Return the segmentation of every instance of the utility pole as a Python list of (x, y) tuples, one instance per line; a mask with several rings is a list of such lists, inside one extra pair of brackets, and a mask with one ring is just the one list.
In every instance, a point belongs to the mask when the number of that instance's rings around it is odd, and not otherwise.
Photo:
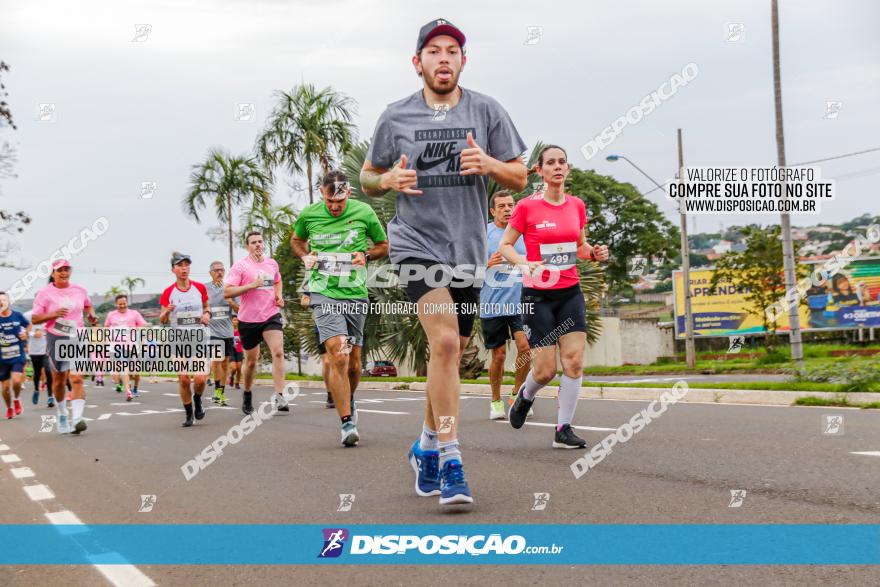
[[(779, 37), (778, 0), (771, 0), (772, 56), (774, 91), (775, 121), (778, 167), (784, 169), (786, 165), (782, 103), (780, 64)], [(786, 293), (790, 291), (795, 287), (796, 275), (793, 240), (792, 239), (790, 213), (781, 213), (781, 230)], [(803, 363), (803, 350), (800, 325), (799, 302), (789, 312), (791, 358), (801, 366)], [(787, 197), (785, 180), (782, 181), (782, 189), (783, 197)]]
[[(691, 299), (690, 272), (689, 247), (687, 225), (687, 219), (683, 199), (679, 199), (682, 269), (685, 312), (685, 337), (686, 359), (689, 368), (695, 368), (695, 351), (693, 327), (693, 319)], [(682, 138), (682, 130), (677, 128), (678, 172), (679, 182), (684, 183), (685, 179)]]

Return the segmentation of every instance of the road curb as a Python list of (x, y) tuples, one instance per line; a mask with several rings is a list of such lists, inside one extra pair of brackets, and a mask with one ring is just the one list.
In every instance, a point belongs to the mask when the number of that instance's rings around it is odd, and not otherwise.
[[(791, 406), (798, 398), (811, 397), (828, 400), (839, 400), (845, 398), (848, 402), (858, 404), (880, 401), (880, 394), (867, 392), (838, 393), (834, 392), (714, 389), (692, 388), (679, 402)], [(579, 397), (586, 399), (596, 399), (648, 401), (659, 399), (662, 392), (668, 392), (672, 388), (616, 387), (597, 386), (595, 387), (583, 387)], [(426, 382), (374, 381), (361, 381), (359, 389), (382, 391), (425, 391)], [(489, 384), (461, 384), (461, 392), (465, 395), (489, 395), (491, 391)], [(324, 381), (302, 380), (289, 380), (306, 389), (324, 389)], [(547, 386), (538, 393), (539, 397), (556, 398), (558, 390), (558, 386)], [(258, 379), (254, 382), (256, 386), (270, 386), (273, 382), (269, 379)], [(512, 385), (502, 385), (502, 396), (512, 393)]]

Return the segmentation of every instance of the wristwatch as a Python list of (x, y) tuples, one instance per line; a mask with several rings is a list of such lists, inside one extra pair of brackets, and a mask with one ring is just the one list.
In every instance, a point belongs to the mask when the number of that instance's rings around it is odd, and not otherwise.
[(366, 251), (364, 252), (365, 262), (369, 262), (370, 258), (370, 255), (368, 251)]

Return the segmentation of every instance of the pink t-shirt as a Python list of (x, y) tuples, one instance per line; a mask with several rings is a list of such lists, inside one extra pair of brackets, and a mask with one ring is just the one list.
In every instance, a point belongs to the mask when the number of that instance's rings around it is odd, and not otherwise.
[(110, 311), (105, 320), (104, 327), (122, 327), (133, 328), (145, 326), (146, 322), (140, 312), (132, 309), (128, 309), (124, 313), (117, 310)]
[(33, 314), (45, 314), (53, 312), (60, 308), (65, 307), (69, 310), (65, 316), (49, 320), (45, 323), (47, 331), (52, 334), (60, 336), (71, 336), (76, 334), (76, 328), (84, 328), (83, 314), (85, 309), (92, 306), (85, 288), (79, 285), (71, 284), (64, 288), (58, 288), (53, 282), (40, 289), (35, 298), (32, 307)]
[(579, 284), (579, 278), (576, 265), (576, 250), (579, 237), (587, 221), (584, 202), (578, 198), (565, 194), (565, 201), (560, 205), (554, 205), (543, 199), (543, 193), (539, 192), (518, 202), (509, 221), (510, 225), (523, 235), (528, 261), (541, 261), (547, 267), (553, 266), (558, 267), (558, 271), (544, 270), (535, 277), (524, 276), (522, 286), (539, 289), (562, 289)]
[(277, 262), (270, 258), (265, 258), (262, 262), (258, 263), (248, 256), (235, 263), (231, 268), (225, 279), (225, 284), (233, 286), (241, 286), (253, 282), (259, 273), (261, 274), (263, 285), (255, 289), (250, 290), (241, 295), (238, 316), (239, 321), (252, 323), (265, 321), (280, 312), (275, 303), (274, 285), (282, 280)]

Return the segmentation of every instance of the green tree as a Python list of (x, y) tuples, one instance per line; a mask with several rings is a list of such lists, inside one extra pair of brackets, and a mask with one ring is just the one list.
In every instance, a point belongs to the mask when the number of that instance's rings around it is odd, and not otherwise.
[(123, 289), (118, 286), (114, 285), (109, 289), (105, 292), (104, 296), (105, 300), (113, 301), (117, 295), (123, 295), (126, 293)]
[(134, 298), (133, 293), (136, 287), (141, 286), (145, 286), (145, 280), (142, 278), (135, 278), (126, 276), (121, 279), (121, 285), (128, 290), (130, 302), (133, 302)]
[[(24, 231), (24, 227), (31, 223), (31, 217), (24, 211), (12, 212), (5, 210), (0, 210), (0, 234), (15, 235)], [(14, 170), (17, 159), (16, 149), (11, 142), (3, 138), (0, 142), (0, 180), (7, 179), (13, 179), (17, 177)], [(8, 93), (2, 79), (2, 74), (10, 69), (7, 63), (0, 61), (0, 130), (4, 131), (8, 128), (12, 130), (17, 130), (10, 107), (6, 100)], [(11, 252), (18, 249), (17, 243), (10, 241), (0, 242), (0, 267), (23, 269), (27, 267), (18, 263), (6, 261), (5, 257)]]
[(618, 182), (610, 176), (601, 175), (591, 170), (587, 172), (573, 167), (566, 183), (567, 192), (582, 199), (586, 205), (588, 221), (587, 228), (589, 242), (603, 244), (609, 247), (609, 260), (603, 264), (606, 281), (613, 293), (625, 291), (633, 280), (629, 275), (628, 261), (634, 257), (669, 259), (676, 256), (680, 239), (678, 229), (666, 219), (656, 205), (642, 195), (630, 184)]
[(290, 205), (275, 206), (265, 204), (255, 200), (254, 205), (246, 210), (242, 216), (242, 239), (250, 230), (258, 230), (262, 232), (269, 256), (273, 257), (275, 251), (289, 242), (290, 234), (297, 215)]
[[(768, 352), (773, 350), (776, 343), (776, 322), (769, 319), (765, 310), (785, 295), (785, 281), (781, 235), (781, 226), (773, 225), (763, 228), (757, 225), (752, 225), (740, 229), (746, 240), (746, 250), (739, 252), (731, 252), (716, 260), (714, 272), (709, 287), (714, 293), (721, 282), (728, 282), (743, 290), (745, 294), (744, 299), (749, 304), (748, 313), (760, 318), (765, 332), (764, 342)], [(804, 274), (805, 270), (801, 269), (799, 273)]]
[(258, 157), (267, 169), (282, 167), (292, 174), (305, 174), (308, 184), (310, 204), (314, 202), (314, 167), (319, 164), (323, 174), (330, 170), (337, 156), (344, 154), (352, 145), (355, 133), (352, 121), (356, 108), (353, 100), (328, 87), (318, 91), (311, 83), (295, 86), (291, 92), (276, 92), (277, 104), (270, 114), (265, 128), (257, 139), (255, 149)]
[(199, 210), (207, 207), (212, 200), (217, 220), (227, 225), (227, 232), (229, 252), (229, 265), (233, 265), (233, 209), (237, 206), (249, 204), (253, 207), (268, 206), (272, 203), (269, 193), (270, 180), (253, 157), (241, 156), (234, 157), (220, 150), (210, 150), (205, 162), (194, 166), (190, 176), (190, 185), (188, 193), (183, 197), (183, 210), (200, 223)]

